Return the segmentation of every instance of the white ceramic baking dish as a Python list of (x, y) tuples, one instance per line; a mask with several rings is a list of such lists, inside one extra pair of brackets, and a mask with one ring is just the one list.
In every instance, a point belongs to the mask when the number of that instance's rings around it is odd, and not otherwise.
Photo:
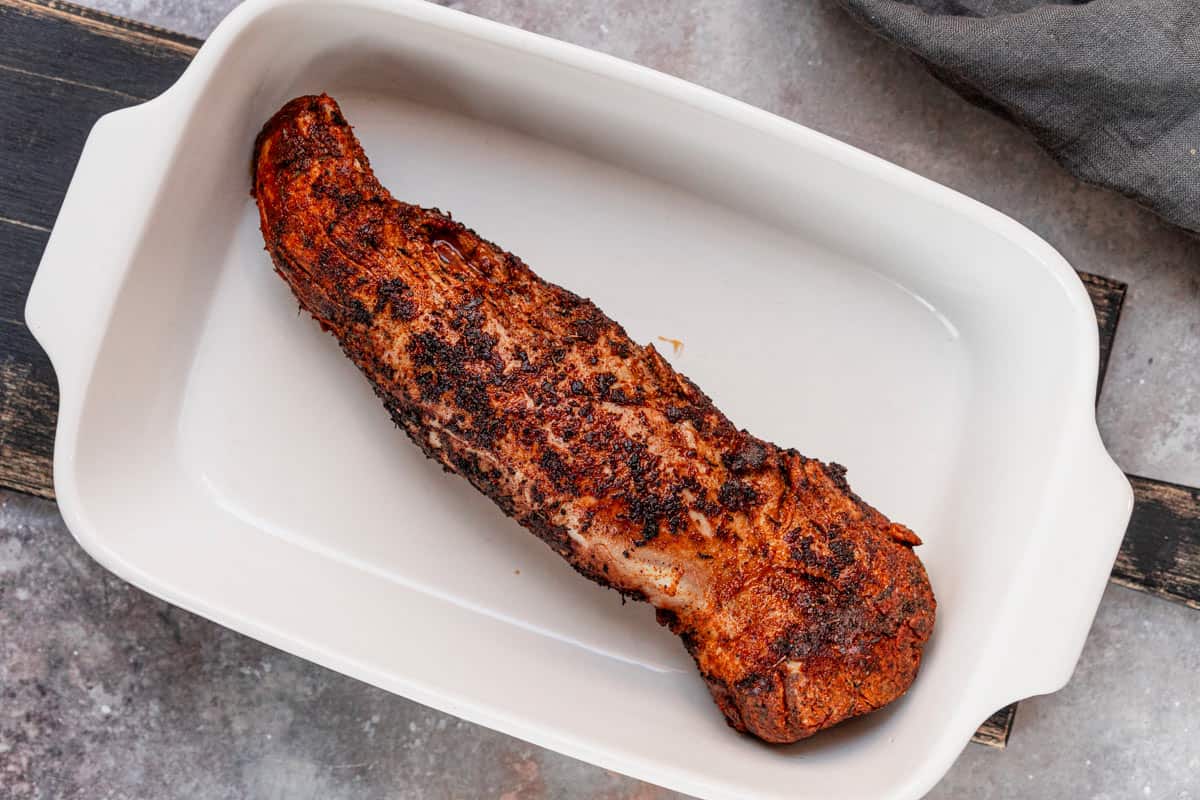
[[(918, 798), (942, 776), (982, 718), (1011, 701), (1062, 687), (1077, 660), (1131, 509), (1130, 488), (1101, 445), (1093, 416), (1098, 332), (1085, 290), (1064, 260), (1030, 231), (978, 203), (816, 132), (648, 69), (432, 5), (396, 0), (261, 0), (239, 7), (217, 30), (173, 89), (151, 102), (103, 117), (90, 136), (32, 288), (27, 322), (54, 362), (61, 390), (54, 485), (67, 523), (84, 548), (116, 574), (176, 604), (281, 648), (405, 696), (567, 754), (705, 798)], [(589, 584), (467, 486), (426, 462), (392, 425), (368, 387), (272, 273), (248, 193), (251, 144), (261, 124), (290, 96), (324, 90), (338, 98), (385, 184), (405, 200), (442, 207), (527, 260), (544, 276), (590, 296), (639, 340), (682, 339), (683, 352), (668, 355), (738, 423), (770, 439), (846, 464), (858, 492), (917, 531), (939, 603), (938, 626), (914, 688), (891, 708), (790, 747), (769, 747), (728, 730), (677, 640), (654, 624), (652, 610)]]

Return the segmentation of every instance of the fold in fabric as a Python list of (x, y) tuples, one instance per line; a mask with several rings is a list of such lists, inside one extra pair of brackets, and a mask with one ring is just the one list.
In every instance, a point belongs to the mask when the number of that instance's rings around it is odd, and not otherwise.
[(865, 25), (916, 54), (936, 76), (968, 99), (1000, 113), (1027, 129), (1056, 160), (1080, 179), (1117, 190), (1144, 203), (1169, 222), (1200, 233), (1200, 0), (1093, 0), (1089, 2), (1044, 2), (1037, 0), (839, 0)]

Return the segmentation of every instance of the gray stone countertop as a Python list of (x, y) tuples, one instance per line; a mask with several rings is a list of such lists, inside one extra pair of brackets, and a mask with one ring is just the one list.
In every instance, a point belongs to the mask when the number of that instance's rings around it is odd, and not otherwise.
[[(0, 492), (0, 798), (446, 798), (655, 800), (681, 796), (578, 762), (414, 704), (297, 659), (157, 601), (105, 572), (76, 546), (51, 503)], [(828, 0), (457, 0), (446, 5), (607, 52), (677, 75), (808, 125), (944, 183), (1015, 217), (1051, 242), (1078, 268), (1128, 282), (1130, 289), (1099, 410), (1102, 434), (1125, 471), (1193, 485), (1200, 484), (1200, 243), (1122, 198), (1084, 185), (1059, 170), (1021, 131), (962, 101), (895, 48), (860, 29)], [(1022, 703), (1007, 751), (968, 746), (931, 798), (1173, 798), (1200, 798), (1200, 612), (1113, 586), (1108, 589), (1075, 676), (1066, 690)], [(235, 2), (231, 0), (88, 0), (86, 5), (204, 37)]]

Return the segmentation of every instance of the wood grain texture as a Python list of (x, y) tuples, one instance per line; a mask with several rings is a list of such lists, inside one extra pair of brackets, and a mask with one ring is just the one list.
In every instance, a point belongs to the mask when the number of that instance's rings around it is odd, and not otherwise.
[(1014, 703), (997, 711), (982, 723), (972, 738), (973, 742), (999, 749), (1006, 747), (1014, 725), (1018, 704)]
[(0, 184), (0, 215), (2, 219), (50, 229), (87, 134), (100, 115), (156, 96), (176, 80), (195, 52), (196, 42), (180, 37), (155, 34), (146, 27), (95, 12), (82, 12), (59, 4), (45, 5), (24, 0), (0, 0), (0, 85), (6, 112), (0, 116), (0, 160), (7, 174)]
[(24, 325), (24, 305), (32, 278), (88, 132), (101, 115), (154, 97), (178, 79), (199, 42), (101, 13), (63, 4), (0, 0), (0, 99), (6, 111), (0, 116), (0, 485), (52, 499), (52, 455), (57, 406), (57, 385), (49, 362)]
[(174, 47), (189, 54), (194, 53), (202, 43), (200, 39), (166, 29), (127, 18), (114, 15), (104, 11), (55, 0), (0, 0), (0, 5), (9, 6), (34, 18), (57, 18), (76, 26), (94, 30), (102, 34), (131, 42), (136, 45), (143, 43), (157, 49)]
[[(30, 283), (88, 131), (102, 114), (157, 96), (177, 79), (200, 44), (198, 40), (66, 3), (25, 0), (0, 0), (0, 97), (7, 111), (0, 118), (0, 485), (52, 499), (51, 463), (58, 391), (51, 366), (23, 324), (23, 308)], [(1117, 582), (1200, 608), (1200, 491), (1134, 477), (1137, 507), (1112, 578)], [(1100, 377), (1102, 382), (1125, 295), (1125, 285), (1081, 272), (1081, 277), (1096, 309), (1100, 338)], [(1015, 703), (991, 716), (980, 728), (973, 740), (995, 747), (1005, 746), (1017, 711)]]
[(1099, 331), (1099, 348), (1100, 354), (1097, 390), (1097, 400), (1105, 377), (1119, 319), (1126, 293), (1126, 286), (1116, 281), (1080, 271), (1079, 275), (1091, 299), (1096, 315)]
[[(58, 397), (56, 380), (49, 362), (26, 328), (23, 319), (23, 308), (35, 267), (48, 238), (47, 230), (0, 220), (0, 485), (48, 498), (53, 496), (51, 464)], [(6, 167), (0, 165), (0, 182), (7, 180)]]
[(1143, 591), (1200, 609), (1200, 489), (1129, 475), (1136, 496), (1131, 522), (1113, 569), (1112, 580), (1118, 584)]
[[(30, 0), (0, 0), (0, 15), (3, 19), (4, 47), (0, 49), (0, 64), (52, 75), (59, 79), (146, 99), (160, 92), (174, 81), (174, 76), (159, 86), (158, 78), (166, 74), (177, 75), (176, 66), (180, 59), (186, 64), (201, 44), (199, 40), (93, 10), (65, 3)], [(44, 66), (52, 66), (54, 71), (46, 72)]]

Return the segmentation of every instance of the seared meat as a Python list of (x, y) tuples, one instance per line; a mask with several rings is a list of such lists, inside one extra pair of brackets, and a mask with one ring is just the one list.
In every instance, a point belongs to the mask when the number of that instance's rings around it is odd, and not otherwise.
[(935, 603), (924, 568), (912, 549), (920, 539), (855, 496), (842, 469), (777, 446), (737, 429), (692, 382), (672, 368), (653, 347), (639, 345), (590, 301), (539, 278), (523, 262), (442, 213), (397, 201), (381, 186), (336, 102), (324, 95), (293, 99), (266, 124), (255, 145), (253, 174), (263, 236), (276, 268), (305, 307), (367, 376), (391, 417), (428, 456), (471, 483), (589, 578), (656, 607), (659, 621), (679, 635), (731, 726), (771, 742), (790, 742), (882, 706), (903, 694), (914, 678), (934, 621)]

